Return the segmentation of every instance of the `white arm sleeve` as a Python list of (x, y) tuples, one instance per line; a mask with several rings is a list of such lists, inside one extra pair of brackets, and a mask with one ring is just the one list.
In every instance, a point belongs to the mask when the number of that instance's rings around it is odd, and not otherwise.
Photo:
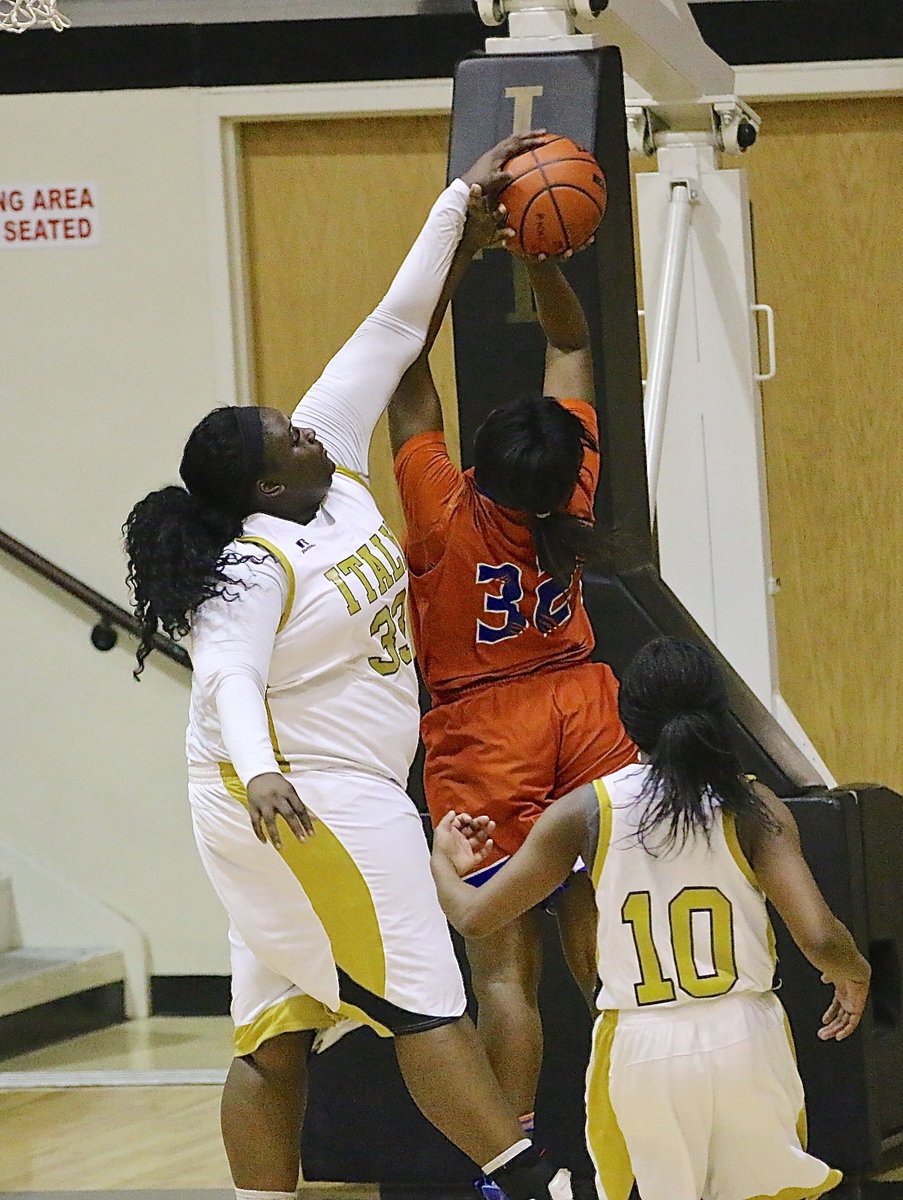
[(230, 601), (219, 596), (203, 602), (192, 623), (192, 660), (196, 685), (216, 705), (222, 738), (230, 760), (244, 786), (259, 773), (280, 772), (271, 739), (265, 700), (267, 681), (275, 637), (288, 596), (288, 582), (282, 568), (268, 555), (261, 564), (242, 564), (229, 570), (236, 583), (229, 590), (236, 598)]
[(292, 417), (293, 424), (313, 429), (335, 463), (365, 476), (368, 472), (368, 450), (374, 427), (389, 402), (401, 378), (422, 350), (432, 316), (442, 291), (464, 227), (469, 189), (461, 179), (454, 181), (436, 201), (423, 228), (383, 300), (327, 365), (322, 375), (299, 402)]

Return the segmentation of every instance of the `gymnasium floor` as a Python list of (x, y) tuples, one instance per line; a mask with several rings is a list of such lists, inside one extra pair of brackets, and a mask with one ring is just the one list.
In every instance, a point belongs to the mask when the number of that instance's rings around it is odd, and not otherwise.
[[(233, 1195), (219, 1130), (219, 1095), (230, 1053), (231, 1023), (228, 1018), (175, 1018), (155, 1017), (100, 1031), (0, 1062), (0, 1192), (23, 1198), (40, 1194), (48, 1200), (67, 1200), (75, 1192), (80, 1200), (144, 1200), (231, 1200)], [(304, 1200), (375, 1200), (377, 1189), (308, 1183), (300, 1188)], [(76, 1086), (87, 1079), (107, 1086)]]
[[(107, 1029), (0, 1062), (0, 1193), (12, 1200), (232, 1200), (233, 1194), (219, 1131), (219, 1095), (230, 1052), (231, 1023), (228, 1018), (177, 1018), (155, 1017)], [(301, 1183), (300, 1200), (379, 1200), (376, 1187)], [(886, 1181), (903, 1181), (903, 1170), (886, 1176)]]

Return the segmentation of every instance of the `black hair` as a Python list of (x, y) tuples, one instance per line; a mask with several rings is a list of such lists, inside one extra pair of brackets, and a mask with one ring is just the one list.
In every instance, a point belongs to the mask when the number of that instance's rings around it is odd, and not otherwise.
[[(631, 662), (621, 682), (618, 703), (621, 719), (628, 734), (648, 759), (649, 772), (640, 797), (646, 802), (637, 828), (637, 838), (650, 853), (683, 847), (689, 837), (702, 833), (708, 840), (714, 816), (712, 803), (715, 799), (726, 813), (751, 817), (770, 829), (775, 822), (742, 771), (731, 741), (728, 699), (723, 678), (711, 654), (698, 644), (665, 636), (648, 643)], [(665, 827), (654, 848), (650, 850), (650, 836)]]
[(477, 486), (498, 504), (528, 513), (539, 565), (566, 588), (579, 564), (604, 556), (606, 546), (592, 523), (564, 511), (578, 483), (585, 450), (598, 451), (597, 442), (577, 415), (552, 398), (539, 396), (493, 410), (477, 431), (474, 444), (474, 476)]
[(186, 487), (171, 486), (152, 492), (133, 507), (123, 527), (128, 563), (127, 580), (141, 631), (134, 677), (139, 678), (159, 628), (174, 638), (187, 634), (192, 613), (206, 600), (214, 596), (236, 599), (226, 568), (245, 561), (263, 561), (225, 551), (225, 547), (242, 533), (244, 518), (255, 509), (255, 484), (263, 468), (263, 441), (258, 410), (225, 407), (211, 412), (192, 430), (184, 449), (179, 473)]

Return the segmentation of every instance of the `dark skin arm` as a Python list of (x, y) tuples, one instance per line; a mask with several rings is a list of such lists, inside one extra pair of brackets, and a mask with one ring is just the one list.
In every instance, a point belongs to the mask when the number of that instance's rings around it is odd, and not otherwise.
[(781, 917), (796, 944), (811, 964), (820, 971), (823, 983), (834, 984), (834, 999), (822, 1018), (823, 1024), (817, 1035), (823, 1040), (843, 1040), (854, 1032), (860, 1021), (868, 994), (871, 970), (868, 962), (859, 952), (849, 931), (831, 912), (803, 856), (797, 826), (790, 809), (768, 789), (758, 783), (753, 786), (774, 820), (774, 830), (752, 820), (738, 821), (738, 836), (762, 889)]
[[(409, 439), (425, 432), (444, 429), (441, 405), (429, 365), (429, 355), (451, 299), (476, 253), (511, 236), (511, 231), (497, 228), (493, 215), (478, 211), (482, 198), (477, 195), (468, 216), (467, 225), (431, 323), (423, 351), (402, 378), (388, 408), (391, 449), (394, 457)], [(581, 399), (594, 404), (593, 372), (588, 327), (582, 306), (557, 264), (549, 260), (528, 262), (528, 270), (536, 301), (538, 318), (547, 340), (543, 394), (558, 399)]]
[(465, 937), (482, 937), (496, 931), (545, 899), (569, 877), (578, 856), (593, 856), (599, 805), (592, 785), (586, 785), (555, 801), (537, 821), (524, 844), (500, 871), (478, 889), (464, 882), (461, 876), (476, 869), (490, 848), (493, 823), (484, 817), (473, 819), (465, 815), (447, 814), (435, 830), (431, 863), (440, 901), (450, 923)]
[(543, 394), (558, 399), (581, 399), (594, 404), (593, 372), (588, 324), (581, 304), (557, 263), (547, 261), (528, 261), (528, 271), (536, 302), (538, 318), (547, 340)]
[[(471, 193), (467, 224), (431, 322), (423, 350), (402, 379), (388, 408), (391, 449), (394, 457), (409, 439), (425, 432), (442, 431), (444, 426), (441, 404), (429, 366), (429, 356), (447, 309), (474, 256), (488, 246), (501, 245), (513, 235), (513, 231), (498, 226), (506, 215), (504, 207), (494, 208), (492, 194)], [(582, 306), (555, 261), (539, 259), (526, 262), (536, 302), (538, 318), (547, 340), (543, 393), (554, 398), (582, 399), (594, 403), (594, 391), (588, 327)]]
[(444, 425), (441, 404), (429, 366), (429, 356), (449, 305), (474, 256), (488, 246), (501, 244), (513, 234), (499, 225), (505, 216), (504, 206), (493, 211), (480, 185), (473, 185), (468, 204), (468, 214), (464, 231), (430, 324), (422, 352), (402, 378), (388, 406), (390, 440), (393, 458), (410, 438), (429, 431), (443, 431)]

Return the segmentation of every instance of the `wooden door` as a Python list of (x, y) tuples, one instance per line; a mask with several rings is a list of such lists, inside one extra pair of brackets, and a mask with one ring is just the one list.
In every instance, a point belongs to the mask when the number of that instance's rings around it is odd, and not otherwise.
[[(246, 240), (254, 342), (255, 395), (258, 403), (290, 412), (330, 358), (381, 299), (445, 181), (448, 118), (444, 116), (408, 116), (252, 123), (241, 128)], [(399, 532), (404, 527), (393, 477), (385, 417), (379, 424), (370, 450), (373, 493), (392, 527)], [(436, 381), (446, 405), (446, 424), (450, 448), (457, 454), (457, 416), (449, 323), (440, 335), (432, 359)]]

